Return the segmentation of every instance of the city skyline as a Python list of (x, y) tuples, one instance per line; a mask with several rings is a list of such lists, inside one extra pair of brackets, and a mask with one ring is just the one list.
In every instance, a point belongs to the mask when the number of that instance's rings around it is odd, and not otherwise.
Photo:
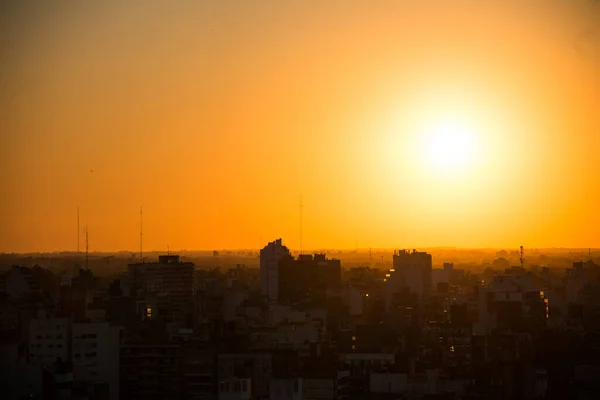
[[(139, 208), (144, 207), (144, 250), (257, 248), (269, 238), (284, 237), (291, 248), (415, 248), (441, 247), (480, 248), (600, 248), (600, 220), (597, 152), (600, 147), (600, 36), (592, 32), (600, 23), (598, 1), (451, 2), (427, 1), (384, 4), (325, 2), (316, 4), (267, 1), (252, 5), (228, 1), (188, 3), (176, 7), (158, 2), (72, 5), (9, 1), (1, 5), (0, 177), (4, 188), (0, 210), (0, 253), (75, 251), (77, 242), (76, 210), (79, 206), (82, 250), (86, 225), (89, 230), (90, 251), (138, 250), (139, 244)], [(299, 199), (304, 203), (301, 229)]]
[(0, 392), (6, 400), (553, 400), (600, 398), (600, 152), (600, 0), (172, 0), (86, 1), (0, 0), (0, 372)]

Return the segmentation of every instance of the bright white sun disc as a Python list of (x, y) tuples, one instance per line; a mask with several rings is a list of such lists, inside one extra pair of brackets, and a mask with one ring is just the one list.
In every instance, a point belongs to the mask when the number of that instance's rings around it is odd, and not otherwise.
[(470, 128), (464, 124), (460, 124), (454, 121), (450, 122), (447, 121), (436, 125), (432, 129), (428, 134), (428, 142), (425, 146), (428, 153), (428, 163), (438, 166), (448, 168), (460, 167), (469, 164), (472, 158), (474, 145), (473, 140), (473, 135)]

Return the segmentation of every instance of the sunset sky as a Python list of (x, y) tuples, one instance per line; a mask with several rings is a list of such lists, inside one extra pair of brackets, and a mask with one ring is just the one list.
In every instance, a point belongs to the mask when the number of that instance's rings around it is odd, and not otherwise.
[(600, 29), (600, 1), (278, 1), (12, 1), (0, 4), (0, 252), (76, 250), (77, 241), (76, 209), (80, 208), (81, 230), (88, 225), (91, 251), (138, 250), (141, 205), (144, 210), (144, 248), (148, 250), (254, 248), (280, 236), (291, 249), (299, 248), (300, 195), (304, 201), (303, 248), (405, 247), (446, 246), (473, 247), (600, 247)]

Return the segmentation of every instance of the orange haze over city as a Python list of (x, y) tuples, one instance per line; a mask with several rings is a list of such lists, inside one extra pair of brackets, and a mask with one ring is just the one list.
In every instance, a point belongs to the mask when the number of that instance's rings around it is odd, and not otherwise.
[(600, 1), (554, 1), (173, 1), (77, 2), (5, 1), (0, 7), (0, 182), (0, 252), (64, 251), (77, 249), (77, 208), (80, 216), (80, 247), (84, 247), (84, 228), (89, 229), (89, 251), (138, 250), (142, 206), (144, 250), (257, 248), (280, 236), (291, 250), (300, 248), (301, 202), (303, 248), (414, 248), (434, 246), (483, 247), (600, 247), (600, 43)]

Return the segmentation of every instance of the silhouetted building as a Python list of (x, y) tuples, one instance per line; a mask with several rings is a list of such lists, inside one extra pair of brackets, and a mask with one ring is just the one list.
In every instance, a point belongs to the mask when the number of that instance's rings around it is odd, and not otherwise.
[(30, 323), (29, 334), (29, 363), (48, 367), (52, 365), (59, 359), (65, 362), (71, 360), (71, 321), (67, 318), (46, 318), (42, 319), (32, 319)]
[(101, 391), (105, 393), (109, 399), (119, 399), (119, 369), (120, 327), (110, 326), (108, 322), (101, 322), (97, 323), (72, 323), (72, 340), (71, 344), (74, 382), (86, 382), (87, 392), (97, 393)]
[(180, 344), (156, 343), (126, 343), (121, 347), (120, 358), (120, 378), (121, 398), (125, 399), (164, 400), (181, 398), (182, 390), (182, 356)]
[[(125, 292), (141, 301), (147, 296), (152, 299), (157, 308), (156, 312), (164, 319), (183, 323), (187, 323), (191, 316), (193, 308), (194, 286), (194, 277), (195, 265), (190, 262), (181, 262), (178, 255), (160, 255), (157, 263), (137, 263), (128, 265), (128, 272), (121, 281)], [(148, 312), (147, 307), (142, 306), (141, 310), (145, 309), (146, 317), (152, 317), (152, 311)]]
[(290, 252), (287, 247), (282, 245), (282, 239), (278, 239), (272, 242), (271, 242), (260, 251), (260, 283), (261, 293), (270, 300), (277, 301), (279, 292), (279, 262), (283, 257), (290, 256)]
[(40, 288), (34, 277), (32, 270), (28, 268), (17, 266), (13, 266), (10, 270), (3, 274), (0, 280), (0, 291), (7, 293), (9, 297), (19, 300), (26, 300), (32, 295), (39, 294)]
[(481, 327), (487, 332), (497, 328), (503, 330), (518, 332), (543, 329), (545, 327), (548, 316), (548, 301), (543, 292), (533, 281), (531, 274), (496, 275), (488, 286), (479, 288), (478, 314)]
[(291, 304), (309, 303), (314, 304), (322, 304), (325, 302), (328, 290), (336, 290), (340, 289), (341, 281), (341, 264), (340, 260), (334, 259), (329, 259), (323, 254), (308, 255), (304, 254), (295, 259), (291, 256), (283, 257), (279, 262), (278, 274), (279, 278), (278, 298), (280, 303)]
[(393, 259), (393, 267), (386, 278), (386, 309), (390, 310), (394, 294), (402, 292), (406, 290), (417, 295), (420, 299), (431, 292), (432, 280), (432, 256), (425, 252), (400, 250), (394, 252)]

